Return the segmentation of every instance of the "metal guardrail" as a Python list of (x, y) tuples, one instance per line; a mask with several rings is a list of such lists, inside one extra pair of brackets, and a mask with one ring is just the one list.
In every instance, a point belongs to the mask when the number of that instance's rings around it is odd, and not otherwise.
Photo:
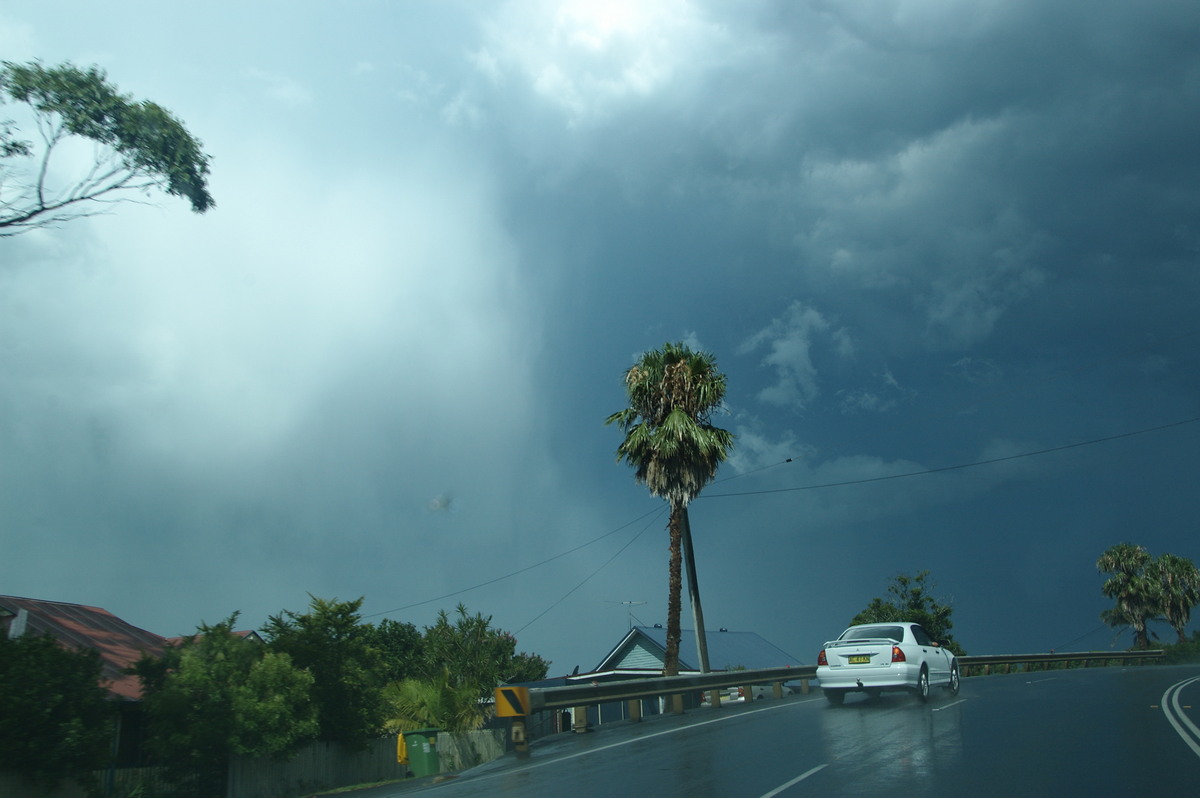
[[(529, 688), (530, 712), (578, 707), (617, 701), (633, 701), (637, 699), (677, 695), (692, 692), (770, 684), (780, 688), (784, 682), (800, 681), (802, 693), (808, 693), (810, 680), (816, 679), (816, 666), (805, 666), (735, 671), (665, 677), (661, 676), (645, 678), (545, 688)], [(1113, 652), (1071, 652), (1039, 654), (962, 656), (957, 658), (965, 678), (972, 669), (982, 667), (986, 675), (994, 665), (1037, 664), (1062, 662), (1124, 661), (1157, 659), (1164, 655), (1163, 650)]]
[(585, 685), (529, 689), (531, 710), (558, 709), (615, 701), (674, 695), (690, 692), (773, 683), (780, 683), (798, 680), (806, 687), (808, 680), (815, 678), (816, 666), (807, 666), (718, 672), (714, 673), (666, 677), (662, 676), (607, 682), (595, 682)]
[[(720, 690), (740, 686), (747, 700), (754, 696), (753, 686), (771, 684), (776, 698), (782, 698), (784, 683), (800, 681), (802, 694), (810, 693), (810, 681), (816, 677), (817, 666), (806, 666), (734, 671), (666, 677), (661, 676), (544, 688), (529, 688), (522, 686), (501, 686), (495, 690), (497, 715), (511, 719), (510, 734), (514, 749), (521, 755), (528, 754), (529, 732), (526, 718), (535, 714), (543, 718), (548, 710), (571, 709), (570, 720), (575, 733), (589, 730), (588, 708), (621, 701), (627, 702), (623, 718), (637, 722), (642, 717), (642, 698), (668, 698), (673, 713), (683, 712), (684, 694), (708, 691), (711, 707), (720, 706)], [(1166, 653), (1161, 650), (1114, 652), (1055, 652), (1042, 654), (957, 656), (961, 676), (966, 677), (972, 669), (982, 668), (985, 676), (995, 666), (1025, 665), (1027, 670), (1032, 666), (1060, 663), (1119, 662), (1159, 659)], [(555, 731), (566, 731), (556, 724)]]
[(957, 657), (962, 676), (970, 675), (971, 670), (981, 666), (985, 675), (990, 673), (992, 666), (1001, 665), (1009, 666), (1019, 664), (1032, 665), (1041, 664), (1079, 662), (1079, 663), (1118, 661), (1125, 663), (1129, 661), (1160, 659), (1166, 654), (1163, 650), (1146, 650), (1140, 651), (1105, 652), (1056, 652), (1041, 654), (1011, 655), (982, 655)]

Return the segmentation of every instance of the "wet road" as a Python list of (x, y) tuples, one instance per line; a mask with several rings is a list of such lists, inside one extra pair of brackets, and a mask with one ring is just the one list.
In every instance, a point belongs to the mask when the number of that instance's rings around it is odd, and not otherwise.
[(563, 734), (536, 742), (527, 760), (509, 756), (440, 784), (373, 793), (376, 798), (427, 793), (442, 798), (482, 795), (604, 797), (616, 795), (758, 798), (809, 796), (1014, 796), (1200, 795), (1200, 666), (1089, 669), (966, 679), (957, 699), (939, 691), (927, 706), (899, 693), (872, 700), (852, 695), (841, 708), (829, 706), (820, 693), (693, 712), (685, 717), (654, 718), (639, 724), (615, 724), (586, 735)]

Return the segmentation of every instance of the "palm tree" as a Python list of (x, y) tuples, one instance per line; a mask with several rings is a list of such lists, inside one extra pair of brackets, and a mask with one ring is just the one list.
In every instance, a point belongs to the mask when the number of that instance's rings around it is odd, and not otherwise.
[[(647, 351), (624, 375), (630, 406), (608, 417), (606, 424), (617, 424), (627, 436), (617, 450), (617, 462), (623, 461), (635, 469), (635, 479), (648, 487), (652, 496), (665, 498), (670, 505), (669, 534), (670, 538), (667, 634), (664, 674), (678, 675), (680, 634), (681, 548), (687, 525), (687, 506), (714, 477), (720, 463), (727, 458), (734, 435), (709, 423), (710, 414), (720, 406), (726, 390), (726, 377), (718, 371), (714, 357), (706, 352), (694, 352), (682, 342), (665, 344), (661, 349)], [(691, 572), (694, 607), (698, 610), (698, 592)], [(703, 634), (702, 617), (698, 617), (697, 634)]]
[(1120, 543), (1106, 550), (1096, 562), (1098, 571), (1112, 575), (1104, 582), (1101, 589), (1104, 595), (1115, 600), (1117, 605), (1101, 614), (1101, 619), (1112, 626), (1130, 626), (1134, 631), (1135, 638), (1134, 649), (1145, 649), (1149, 647), (1147, 628), (1147, 621), (1158, 614), (1161, 605), (1160, 596), (1161, 591), (1158, 581), (1149, 574), (1152, 558), (1145, 548), (1129, 543)]
[(477, 691), (472, 686), (456, 686), (452, 682), (448, 668), (435, 679), (425, 680), (411, 678), (389, 684), (383, 689), (382, 699), (387, 717), (383, 728), (390, 732), (404, 732), (430, 727), (452, 732), (472, 731), (481, 727), (485, 720)]
[(1160, 608), (1166, 620), (1177, 633), (1179, 642), (1185, 642), (1184, 630), (1190, 620), (1191, 611), (1200, 601), (1200, 571), (1190, 559), (1175, 554), (1163, 554), (1153, 561), (1149, 570), (1152, 578), (1157, 582), (1160, 593)]

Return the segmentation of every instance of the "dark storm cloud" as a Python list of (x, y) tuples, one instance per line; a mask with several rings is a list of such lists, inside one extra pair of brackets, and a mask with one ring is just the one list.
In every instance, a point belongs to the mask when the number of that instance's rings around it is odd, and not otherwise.
[[(1190, 491), (1172, 490), (1195, 465), (1188, 430), (898, 481), (880, 478), (1034, 451), (1195, 415), (1200, 109), (1200, 10), (1192, 3), (763, 3), (607, 2), (451, 5), (213, 8), (194, 33), (205, 61), (190, 60), (148, 13), (136, 15), (139, 50), (120, 45), (109, 16), (81, 3), (76, 27), (32, 9), (0, 18), (11, 57), (101, 63), (120, 86), (162, 101), (190, 123), (214, 153), (215, 213), (194, 219), (175, 207), (139, 208), (0, 247), (0, 462), (5, 592), (100, 604), (166, 634), (241, 608), (252, 622), (316, 595), (367, 596), (371, 612), (418, 604), (596, 540), (530, 574), (399, 613), (421, 624), (442, 606), (464, 599), (561, 665), (590, 667), (627, 625), (621, 600), (648, 600), (640, 619), (655, 623), (664, 611), (662, 519), (623, 526), (657, 505), (612, 456), (620, 436), (601, 422), (622, 403), (620, 376), (640, 350), (687, 338), (716, 353), (731, 387), (718, 422), (739, 434), (734, 457), (692, 512), (709, 616), (716, 625), (756, 630), (803, 658), (899, 572), (928, 568), (956, 602), (959, 637), (975, 650), (1045, 648), (1092, 629), (1102, 605), (1092, 564), (1104, 547), (1126, 538), (1196, 558), (1184, 520), (1194, 515)], [(820, 595), (829, 617), (777, 611)]]
[[(1180, 257), (1195, 249), (1182, 220), (1195, 211), (1193, 194), (1168, 188), (1188, 185), (1195, 168), (1190, 145), (1198, 125), (1195, 94), (1196, 48), (1186, 20), (1165, 21), (1175, 12), (1191, 18), (1196, 12), (1174, 4), (1149, 10), (1108, 3), (1085, 18), (1064, 4), (865, 6), (798, 4), (727, 18), (719, 53), (687, 51), (691, 59), (673, 65), (663, 103), (596, 93), (597, 119), (563, 99), (561, 122), (528, 132), (553, 170), (563, 168), (560, 149), (595, 166), (575, 165), (573, 190), (615, 180), (643, 218), (661, 230), (672, 225), (671, 208), (688, 207), (695, 215), (795, 243), (794, 288), (850, 315), (847, 301), (907, 326), (901, 339), (957, 349), (990, 336), (1002, 314), (1053, 279), (1102, 269), (1105, 258)], [(729, 268), (729, 263), (688, 263), (701, 276)]]

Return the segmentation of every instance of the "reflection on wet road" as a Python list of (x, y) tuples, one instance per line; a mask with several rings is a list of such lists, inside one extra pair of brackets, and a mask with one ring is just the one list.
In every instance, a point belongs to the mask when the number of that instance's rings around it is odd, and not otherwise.
[(913, 698), (896, 694), (886, 694), (877, 698), (848, 699), (842, 707), (831, 707), (820, 713), (821, 747), (832, 770), (842, 768), (851, 772), (853, 776), (840, 785), (835, 782), (829, 795), (882, 795), (900, 784), (928, 786), (940, 782), (939, 776), (961, 768), (963, 754), (961, 714), (966, 699), (955, 699), (945, 704), (922, 705)]

